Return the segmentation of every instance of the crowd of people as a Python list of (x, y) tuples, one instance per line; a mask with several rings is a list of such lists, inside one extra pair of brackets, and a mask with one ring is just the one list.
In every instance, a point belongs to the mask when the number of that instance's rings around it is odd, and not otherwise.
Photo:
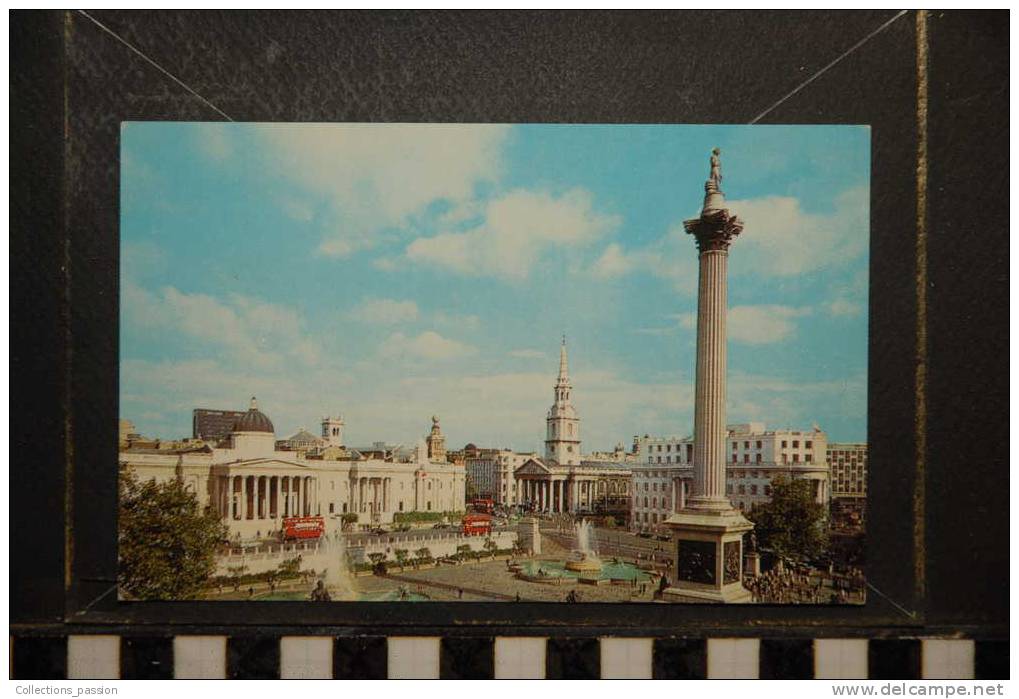
[(859, 603), (864, 601), (864, 579), (860, 570), (854, 568), (838, 573), (808, 568), (776, 567), (756, 577), (748, 577), (745, 581), (745, 587), (752, 593), (755, 602), (783, 604), (794, 603), (817, 604), (836, 604)]

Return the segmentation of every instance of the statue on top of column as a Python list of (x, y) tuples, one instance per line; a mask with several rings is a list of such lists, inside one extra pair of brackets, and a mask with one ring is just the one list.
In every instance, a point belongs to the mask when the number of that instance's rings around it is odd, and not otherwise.
[(720, 189), (722, 180), (720, 160), (720, 149), (716, 147), (712, 151), (710, 158), (710, 169), (709, 182), (713, 184), (716, 190)]

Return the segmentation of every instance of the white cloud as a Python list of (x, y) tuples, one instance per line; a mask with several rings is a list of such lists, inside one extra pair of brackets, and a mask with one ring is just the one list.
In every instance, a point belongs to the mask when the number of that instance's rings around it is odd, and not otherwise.
[(350, 316), (354, 319), (362, 322), (380, 324), (396, 324), (414, 321), (419, 317), (419, 311), (416, 303), (411, 300), (401, 301), (382, 298), (365, 298), (359, 305), (350, 312)]
[(352, 124), (340, 126), (333, 124), (263, 124), (254, 127), (271, 149), (271, 165), (281, 174), (328, 201), (334, 208), (342, 227), (328, 234), (319, 249), (322, 254), (341, 257), (375, 245), (380, 232), (388, 228), (402, 227), (433, 202), (443, 200), (456, 204), (471, 199), (478, 183), (497, 180), (501, 170), (501, 151), (510, 127), (499, 125), (422, 124)]
[(436, 361), (441, 361), (462, 358), (476, 353), (477, 349), (470, 345), (454, 340), (446, 338), (434, 331), (425, 331), (416, 336), (410, 337), (400, 332), (393, 333), (384, 342), (380, 348), (380, 355), (385, 358), (410, 359), (422, 359)]
[(729, 208), (746, 222), (744, 230), (733, 247), (731, 265), (733, 274), (753, 273), (763, 276), (788, 277), (844, 265), (855, 260), (866, 252), (869, 241), (869, 193), (866, 187), (844, 191), (835, 198), (833, 212), (826, 214), (814, 214), (803, 211), (799, 200), (791, 197), (775, 197), (729, 202)]
[(777, 305), (742, 305), (730, 307), (727, 316), (727, 333), (730, 340), (747, 344), (771, 344), (784, 341), (794, 336), (796, 332), (795, 319), (809, 314), (811, 309)]
[(628, 251), (616, 243), (609, 244), (590, 269), (596, 277), (604, 279), (618, 278), (633, 273), (650, 274), (669, 281), (675, 290), (687, 295), (695, 294), (697, 283), (697, 262), (696, 249), (691, 236), (687, 235), (681, 226), (675, 226), (658, 240), (644, 247)]
[(584, 189), (573, 189), (557, 197), (549, 193), (515, 190), (486, 202), (483, 223), (465, 232), (448, 232), (427, 238), (418, 238), (407, 247), (406, 255), (411, 261), (431, 263), (466, 275), (491, 276), (511, 280), (519, 280), (528, 277), (534, 265), (547, 250), (558, 247), (580, 248), (596, 240), (619, 225), (619, 216), (598, 213), (594, 210), (591, 194)]
[[(730, 307), (727, 314), (727, 336), (729, 340), (746, 344), (771, 344), (781, 342), (794, 337), (796, 332), (796, 319), (811, 314), (811, 309), (807, 307), (797, 307), (764, 304), (766, 305), (741, 305)], [(697, 319), (696, 312), (673, 315), (679, 328), (690, 330), (696, 330)]]
[(253, 372), (295, 360), (312, 367), (319, 362), (321, 354), (320, 346), (304, 328), (304, 323), (298, 312), (288, 307), (237, 294), (219, 298), (204, 294), (188, 294), (168, 285), (154, 293), (125, 278), (122, 287), (123, 318), (126, 323), (147, 331), (170, 333), (194, 339), (205, 345), (227, 352), (232, 360)]
[[(745, 221), (745, 229), (735, 242), (730, 255), (730, 276), (788, 277), (847, 264), (866, 252), (869, 239), (869, 193), (865, 187), (845, 191), (836, 197), (833, 213), (827, 214), (812, 214), (802, 211), (799, 200), (791, 197), (773, 197), (729, 202), (729, 208)], [(633, 273), (648, 273), (670, 281), (676, 290), (692, 295), (697, 291), (697, 255), (693, 238), (678, 224), (658, 240), (644, 247), (627, 250), (617, 243), (610, 243), (591, 267), (592, 273), (605, 280)]]
[(829, 315), (837, 317), (852, 317), (859, 316), (863, 311), (862, 305), (845, 298), (837, 298), (832, 301), (825, 304), (824, 307)]

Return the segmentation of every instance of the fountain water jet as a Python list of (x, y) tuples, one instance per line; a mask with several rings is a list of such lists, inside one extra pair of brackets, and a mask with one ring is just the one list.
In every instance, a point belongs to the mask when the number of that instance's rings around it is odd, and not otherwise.
[(358, 600), (347, 565), (345, 545), (345, 540), (341, 532), (337, 530), (332, 532), (327, 532), (320, 542), (318, 551), (314, 558), (321, 571), (319, 578), (328, 594), (330, 599), (336, 601)]
[(592, 525), (587, 519), (582, 519), (575, 527), (577, 546), (570, 554), (565, 563), (565, 568), (574, 571), (601, 571), (602, 563), (591, 546)]

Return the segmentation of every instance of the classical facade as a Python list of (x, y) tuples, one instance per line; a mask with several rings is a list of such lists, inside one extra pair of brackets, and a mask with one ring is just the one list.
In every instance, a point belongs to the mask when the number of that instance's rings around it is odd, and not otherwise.
[[(733, 506), (747, 513), (754, 505), (770, 501), (772, 480), (780, 475), (793, 479), (810, 481), (816, 502), (828, 504), (832, 496), (830, 467), (827, 459), (828, 443), (826, 434), (816, 426), (804, 430), (790, 429), (768, 430), (763, 422), (726, 425), (726, 445), (728, 449), (725, 472), (725, 492)], [(645, 435), (634, 440), (638, 464), (634, 465), (634, 499), (631, 512), (631, 527), (635, 529), (652, 528), (671, 513), (662, 502), (679, 503), (677, 509), (685, 505), (684, 495), (690, 494), (694, 472), (694, 441), (692, 437), (656, 437)]]
[(581, 456), (580, 419), (571, 402), (572, 386), (569, 377), (566, 345), (564, 337), (560, 349), (559, 371), (554, 387), (554, 401), (546, 417), (545, 458), (528, 455), (505, 456), (503, 463), (509, 465), (519, 463), (512, 471), (514, 486), (513, 504), (535, 511), (546, 513), (601, 514), (626, 515), (630, 506), (631, 472), (628, 463), (586, 457)]
[(272, 421), (259, 410), (253, 397), (250, 408), (235, 423), (229, 435), (217, 444), (180, 444), (175, 449), (128, 446), (120, 451), (119, 461), (140, 479), (168, 480), (179, 475), (198, 496), (202, 504), (214, 507), (230, 530), (230, 539), (244, 541), (277, 538), (285, 517), (319, 515), (337, 522), (345, 514), (354, 514), (358, 525), (366, 527), (393, 522), (394, 513), (416, 511), (465, 511), (465, 475), (463, 465), (429, 460), (423, 440), (416, 449), (372, 459), (356, 450), (328, 444), (304, 451), (278, 451)]
[(497, 504), (509, 507), (521, 504), (514, 472), (528, 460), (538, 458), (537, 452), (522, 453), (507, 449), (472, 449), (469, 456), (465, 458), (468, 477), (474, 486), (477, 497), (491, 499)]

